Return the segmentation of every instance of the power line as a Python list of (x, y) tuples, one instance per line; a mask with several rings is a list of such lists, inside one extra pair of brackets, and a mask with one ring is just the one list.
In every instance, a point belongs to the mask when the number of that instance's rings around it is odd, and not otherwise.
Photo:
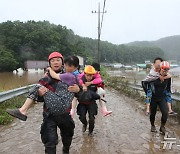
[(105, 10), (106, 0), (104, 0), (103, 10), (101, 23), (100, 32), (100, 36), (101, 34), (102, 26), (104, 17), (104, 13), (108, 12), (106, 11)]
[[(100, 4), (99, 2), (98, 11), (92, 11), (92, 13), (98, 13), (98, 63), (100, 63), (100, 56), (101, 58), (100, 49), (100, 39), (102, 27), (104, 15), (105, 12), (106, 14), (105, 8), (106, 0), (104, 0), (103, 12), (100, 11)], [(102, 20), (101, 22), (100, 15), (102, 12)]]

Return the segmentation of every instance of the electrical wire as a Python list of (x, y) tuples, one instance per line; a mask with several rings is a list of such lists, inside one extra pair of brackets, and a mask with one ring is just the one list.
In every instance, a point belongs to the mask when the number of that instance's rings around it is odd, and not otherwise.
[(100, 35), (101, 37), (101, 33), (103, 22), (104, 16), (106, 3), (106, 0), (104, 0), (103, 10), (102, 15), (101, 25), (100, 28)]

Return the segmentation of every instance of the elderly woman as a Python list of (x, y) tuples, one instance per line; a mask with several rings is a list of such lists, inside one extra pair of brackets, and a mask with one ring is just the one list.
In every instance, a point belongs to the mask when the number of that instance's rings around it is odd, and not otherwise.
[[(41, 126), (41, 138), (43, 143), (45, 147), (45, 153), (48, 154), (55, 154), (56, 152), (56, 145), (58, 144), (58, 140), (57, 127), (59, 127), (61, 134), (63, 146), (63, 150), (62, 148), (63, 153), (69, 153), (69, 149), (71, 144), (75, 126), (70, 114), (70, 110), (65, 110), (67, 111), (63, 114), (58, 114), (52, 115), (54, 114), (49, 113), (46, 103), (44, 104), (43, 117), (43, 122)], [(55, 93), (58, 86), (59, 80), (54, 79), (49, 75), (47, 75), (39, 80), (39, 82), (40, 86), (35, 86), (33, 90), (29, 93), (28, 97), (24, 104), (20, 109), (12, 110), (7, 110), (8, 113), (13, 116), (20, 119), (25, 121), (27, 118), (27, 112), (30, 107), (34, 101), (43, 101), (43, 96), (45, 96), (50, 93)], [(58, 52), (53, 52), (49, 55), (48, 59), (51, 69), (57, 73), (63, 73), (62, 69), (63, 63), (63, 56)], [(80, 88), (76, 85), (72, 86), (69, 86), (68, 89), (71, 92), (79, 92)], [(49, 99), (49, 103), (51, 103), (50, 101)], [(53, 99), (52, 102), (54, 101)]]

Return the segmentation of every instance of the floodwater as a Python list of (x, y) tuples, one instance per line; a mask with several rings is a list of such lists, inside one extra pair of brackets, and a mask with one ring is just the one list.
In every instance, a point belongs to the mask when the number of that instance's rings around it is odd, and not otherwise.
[[(153, 135), (150, 131), (150, 124), (149, 119), (144, 113), (142, 105), (138, 102), (125, 96), (120, 94), (112, 89), (108, 89), (107, 92), (106, 97), (108, 109), (113, 111), (112, 115), (108, 117), (102, 117), (100, 111), (96, 118), (96, 124), (93, 137), (88, 136), (87, 132), (83, 134), (81, 131), (82, 125), (76, 115), (75, 120), (76, 127), (70, 151), (71, 154), (138, 154), (157, 154), (161, 153), (166, 154), (176, 154), (180, 153), (180, 148), (176, 144), (172, 146), (171, 150), (167, 149), (162, 151), (162, 146), (161, 141), (163, 141), (163, 136), (158, 133)], [(44, 154), (44, 148), (42, 143), (41, 143), (39, 131), (40, 131), (40, 125), (42, 121), (42, 104), (40, 103), (34, 106), (29, 112), (28, 119), (25, 123), (17, 119), (13, 123), (8, 126), (0, 127), (0, 154)], [(168, 119), (168, 123), (167, 130), (177, 138), (177, 144), (180, 144), (178, 138), (180, 139), (180, 133), (179, 126), (174, 119)], [(62, 143), (59, 137), (59, 143), (57, 146), (57, 153), (61, 154)], [(159, 112), (156, 120), (160, 122)], [(157, 123), (157, 129), (159, 129), (159, 123)]]
[[(128, 70), (124, 71), (120, 70), (115, 70), (113, 71), (108, 71), (109, 74), (113, 76), (126, 77), (124, 78), (128, 79), (129, 82), (134, 83), (136, 81), (139, 85), (143, 79), (146, 79), (144, 78), (148, 75), (149, 71), (141, 70), (142, 71), (132, 70)], [(171, 69), (170, 73), (172, 74), (172, 77), (173, 81), (172, 82), (174, 90), (180, 92), (180, 67), (176, 67), (176, 68)]]
[[(44, 73), (44, 70), (34, 70), (34, 69), (27, 71), (29, 72), (24, 72), (20, 68), (18, 73), (14, 72), (8, 72), (0, 73), (0, 91), (4, 91), (27, 85), (37, 83), (40, 78), (43, 77)], [(131, 70), (127, 71), (123, 71), (117, 70), (115, 71), (109, 71), (109, 74), (117, 76), (124, 76), (131, 82), (137, 81), (138, 83), (146, 77), (148, 73), (148, 71), (133, 71)], [(176, 90), (180, 91), (180, 67), (170, 70), (173, 75), (173, 86)]]
[(31, 84), (37, 83), (42, 76), (43, 78), (44, 72), (44, 70), (30, 70), (27, 72), (25, 72), (21, 70), (20, 69), (18, 73), (14, 72), (8, 72), (0, 73), (0, 91), (3, 91), (12, 89), (23, 86)]

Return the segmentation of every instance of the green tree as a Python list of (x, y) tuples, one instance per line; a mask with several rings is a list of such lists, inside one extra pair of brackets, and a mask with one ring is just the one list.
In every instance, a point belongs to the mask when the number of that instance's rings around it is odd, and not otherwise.
[[(52, 24), (47, 21), (40, 21), (36, 22), (32, 20), (26, 22), (16, 21), (13, 22), (11, 21), (0, 23), (0, 45), (5, 47), (1, 51), (5, 52), (9, 55), (10, 59), (16, 61), (17, 65), (15, 63), (16, 68), (21, 67), (23, 68), (24, 62), (26, 60), (47, 60), (48, 55), (53, 51), (58, 51), (62, 53), (65, 57), (71, 55), (79, 55), (85, 58), (87, 62), (97, 61), (97, 40), (95, 39), (88, 38), (75, 35), (73, 31), (64, 26)], [(163, 56), (164, 52), (160, 48), (152, 47), (140, 47), (124, 45), (115, 45), (106, 41), (101, 41), (100, 44), (101, 58), (101, 62), (110, 62), (108, 63), (116, 62), (126, 64), (140, 63), (146, 60), (152, 60), (156, 57)], [(5, 67), (8, 70), (2, 69), (5, 71), (9, 71), (9, 66), (8, 69)], [(7, 63), (11, 61), (7, 61)]]
[(17, 69), (18, 63), (15, 59), (13, 55), (12, 55), (10, 51), (4, 48), (0, 47), (0, 72), (7, 71), (12, 71), (16, 69)]

